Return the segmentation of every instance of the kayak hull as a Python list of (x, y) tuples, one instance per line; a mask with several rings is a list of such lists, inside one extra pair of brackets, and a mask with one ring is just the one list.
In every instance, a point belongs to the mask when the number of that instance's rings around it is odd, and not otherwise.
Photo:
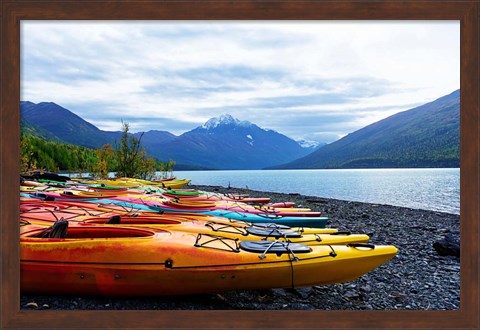
[[(197, 235), (164, 231), (159, 235), (140, 230), (137, 237), (79, 238), (87, 234), (79, 235), (74, 239), (21, 238), (21, 293), (28, 294), (94, 295), (109, 296), (149, 296), (212, 293), (233, 290), (242, 290), (268, 288), (289, 288), (347, 282), (359, 277), (384, 263), (396, 255), (397, 249), (392, 246), (379, 246), (363, 248), (340, 245), (306, 247), (309, 252), (266, 253), (262, 251), (253, 252), (235, 248), (239, 245), (231, 245), (235, 249), (221, 248), (224, 242), (214, 242), (209, 246), (200, 241)], [(128, 236), (135, 230), (122, 228), (121, 232)]]

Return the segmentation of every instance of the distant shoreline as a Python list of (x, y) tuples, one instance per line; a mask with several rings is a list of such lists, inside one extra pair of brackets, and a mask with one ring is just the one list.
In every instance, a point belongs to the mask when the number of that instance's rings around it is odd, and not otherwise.
[[(372, 170), (385, 169), (393, 169), (391, 170), (400, 169), (460, 169), (460, 167), (439, 167), (435, 166), (429, 167), (414, 167), (408, 166), (410, 167), (404, 166), (406, 167), (355, 167), (349, 168), (351, 167), (333, 168), (304, 168), (278, 169), (268, 168), (254, 169), (261, 171), (277, 171), (277, 170), (281, 171), (302, 170), (363, 170), (374, 169)], [(200, 171), (241, 171), (247, 169), (187, 169), (174, 169), (175, 172)]]

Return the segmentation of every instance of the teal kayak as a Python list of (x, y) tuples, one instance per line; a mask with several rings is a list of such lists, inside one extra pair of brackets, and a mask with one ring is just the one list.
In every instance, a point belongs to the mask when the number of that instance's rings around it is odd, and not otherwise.
[(233, 211), (223, 210), (215, 210), (211, 211), (203, 212), (200, 213), (231, 219), (239, 220), (254, 223), (264, 223), (269, 222), (292, 227), (302, 227), (321, 228), (325, 228), (328, 222), (329, 218), (327, 217), (313, 217), (291, 216), (284, 216), (272, 214), (257, 214)]

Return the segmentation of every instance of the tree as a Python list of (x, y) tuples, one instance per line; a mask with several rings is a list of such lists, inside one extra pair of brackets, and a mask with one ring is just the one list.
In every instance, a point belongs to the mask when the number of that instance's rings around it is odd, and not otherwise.
[(36, 168), (35, 152), (35, 148), (33, 144), (33, 139), (29, 136), (22, 134), (20, 141), (20, 173), (25, 173)]
[(91, 174), (95, 174), (97, 176), (101, 178), (108, 178), (108, 174), (112, 166), (111, 164), (113, 159), (115, 156), (115, 152), (113, 149), (111, 144), (105, 144), (102, 149), (95, 150), (98, 160), (94, 165)]
[(170, 174), (170, 177), (174, 176), (173, 175), (173, 168), (176, 164), (177, 163), (173, 160), (169, 160), (167, 163), (167, 170)]
[(146, 155), (145, 151), (141, 147), (141, 139), (144, 133), (141, 133), (138, 139), (136, 137), (129, 133), (129, 124), (122, 121), (122, 136), (118, 145), (116, 140), (115, 143), (116, 149), (115, 154), (115, 158), (117, 165), (117, 177), (141, 177), (145, 174), (148, 167), (145, 163)]
[(147, 156), (144, 150), (142, 150), (141, 153), (142, 155), (141, 160), (139, 164), (138, 175), (141, 179), (150, 180), (155, 176), (156, 170), (156, 161), (155, 159), (151, 157), (147, 157)]

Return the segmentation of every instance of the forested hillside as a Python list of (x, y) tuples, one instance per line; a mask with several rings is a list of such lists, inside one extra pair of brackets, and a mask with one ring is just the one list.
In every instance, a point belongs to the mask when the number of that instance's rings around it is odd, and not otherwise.
[(68, 171), (94, 171), (94, 166), (98, 161), (98, 157), (95, 150), (75, 145), (43, 140), (41, 137), (23, 133), (21, 137), (21, 171), (25, 171), (31, 169), (46, 169), (50, 171), (57, 171), (61, 170)]
[(350, 168), (431, 167), (460, 167), (460, 91), (458, 90), (451, 94), (416, 108), (399, 113), (358, 130), (337, 141), (323, 147), (309, 155), (287, 164), (275, 167), (280, 169), (307, 168)]

